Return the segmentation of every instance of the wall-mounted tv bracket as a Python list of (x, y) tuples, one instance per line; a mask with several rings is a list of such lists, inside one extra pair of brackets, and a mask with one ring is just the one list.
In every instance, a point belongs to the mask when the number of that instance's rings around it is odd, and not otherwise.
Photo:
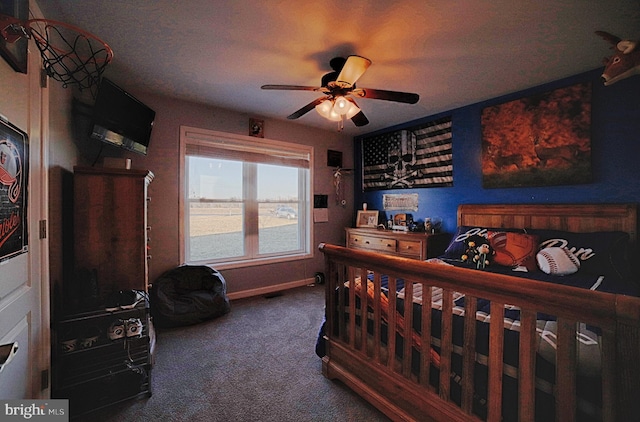
[(94, 96), (102, 74), (105, 68), (111, 61), (113, 57), (113, 52), (109, 45), (94, 35), (75, 26), (61, 22), (45, 19), (34, 19), (23, 21), (11, 16), (0, 14), (0, 32), (6, 43), (13, 43), (22, 37), (33, 39), (41, 54), (44, 69), (48, 76), (62, 83), (65, 88), (70, 85), (77, 85), (80, 90), (89, 88)]

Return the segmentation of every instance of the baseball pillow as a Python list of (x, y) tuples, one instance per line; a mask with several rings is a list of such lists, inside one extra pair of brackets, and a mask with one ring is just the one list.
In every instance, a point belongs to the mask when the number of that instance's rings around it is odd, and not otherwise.
[(567, 275), (575, 273), (580, 269), (580, 261), (569, 249), (562, 247), (550, 247), (542, 249), (537, 253), (536, 258), (540, 270), (548, 274), (555, 275)]

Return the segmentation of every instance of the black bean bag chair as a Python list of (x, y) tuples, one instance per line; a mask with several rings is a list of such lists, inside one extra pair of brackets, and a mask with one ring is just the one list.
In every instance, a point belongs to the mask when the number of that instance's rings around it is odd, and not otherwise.
[(161, 275), (152, 286), (150, 293), (150, 304), (154, 325), (160, 327), (174, 327), (192, 325), (224, 315), (230, 311), (230, 303), (226, 293), (226, 282), (219, 272), (207, 266), (194, 266), (184, 265), (168, 271)]

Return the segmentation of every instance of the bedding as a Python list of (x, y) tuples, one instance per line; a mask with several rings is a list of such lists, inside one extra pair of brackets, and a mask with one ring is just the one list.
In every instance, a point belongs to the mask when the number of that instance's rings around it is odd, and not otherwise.
[[(323, 358), (323, 374), (340, 379), (394, 420), (471, 420), (506, 421), (625, 420), (640, 412), (637, 396), (640, 392), (639, 348), (634, 339), (640, 338), (640, 291), (629, 266), (631, 232), (635, 241), (636, 206), (461, 206), (456, 234), (443, 256), (423, 263), (321, 244), (327, 263), (327, 301), (326, 316), (317, 338), (316, 353)], [(476, 234), (492, 237), (504, 256), (482, 270), (461, 261), (465, 237)], [(556, 248), (576, 260), (576, 271), (551, 274), (537, 267), (540, 251)], [(559, 229), (581, 226), (584, 218), (597, 231), (582, 233)], [(613, 214), (620, 215), (622, 223), (610, 219)], [(504, 222), (514, 223), (515, 228), (505, 228)]]
[(632, 275), (629, 259), (630, 237), (628, 233), (620, 231), (612, 231), (576, 232), (547, 229), (538, 229), (526, 228), (520, 229), (459, 226), (444, 253), (443, 258), (457, 260), (465, 253), (465, 239), (473, 235), (480, 235), (488, 238), (496, 252), (503, 255), (497, 258), (497, 264), (502, 265), (523, 265), (531, 271), (535, 269), (529, 247), (537, 243), (538, 250), (549, 247), (565, 247), (580, 259), (583, 272), (600, 273), (621, 278), (628, 278)]
[[(454, 265), (473, 268), (463, 263), (460, 257), (464, 251), (464, 240), (468, 237), (476, 234), (487, 237), (496, 253), (493, 259), (493, 264), (484, 269), (492, 272), (520, 276), (525, 272), (527, 278), (535, 280), (567, 285), (612, 293), (640, 296), (639, 286), (633, 278), (632, 266), (629, 259), (631, 248), (629, 233), (618, 231), (591, 232), (579, 233), (559, 230), (537, 229), (504, 229), (463, 226), (457, 228), (456, 232), (445, 252), (439, 259)], [(538, 263), (537, 255), (542, 251), (551, 248), (563, 248), (579, 262), (575, 271), (565, 271), (561, 274), (542, 271)], [(564, 279), (556, 277), (571, 275), (576, 273), (580, 275)]]

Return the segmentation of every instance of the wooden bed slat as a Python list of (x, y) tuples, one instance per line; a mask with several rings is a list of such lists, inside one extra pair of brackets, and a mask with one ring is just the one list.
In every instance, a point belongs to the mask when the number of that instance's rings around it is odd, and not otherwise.
[[(356, 294), (356, 289), (348, 289), (349, 297), (349, 309), (348, 313), (349, 317), (349, 325), (348, 334), (349, 344), (352, 349), (355, 349), (356, 331), (356, 302), (355, 298)], [(358, 276), (356, 268), (350, 267), (349, 270), (349, 280), (355, 280)]]
[(443, 289), (442, 302), (441, 342), (440, 365), (440, 371), (439, 394), (442, 399), (446, 401), (450, 401), (450, 389), (451, 359), (453, 348), (453, 330), (452, 309), (453, 295), (451, 290), (447, 289)]
[[(420, 384), (424, 387), (429, 387), (431, 360), (431, 353), (421, 353), (420, 378)], [(421, 312), (421, 344), (426, 345), (430, 344), (431, 340), (431, 312)], [(423, 285), (422, 298), (423, 303), (427, 303), (432, 296), (432, 287), (430, 286)]]
[(405, 378), (410, 378), (411, 374), (412, 352), (412, 335), (413, 330), (412, 326), (413, 322), (413, 283), (409, 280), (405, 280), (404, 289), (405, 294), (404, 319), (404, 323), (403, 332), (404, 336), (403, 347), (403, 361), (402, 373)]
[(388, 344), (387, 348), (388, 352), (387, 367), (391, 370), (393, 370), (394, 360), (394, 352), (396, 348), (396, 302), (397, 298), (396, 287), (396, 279), (390, 276), (388, 283), (389, 305), (388, 328)]
[(557, 421), (570, 421), (575, 420), (576, 414), (576, 402), (575, 398), (576, 390), (576, 373), (577, 369), (576, 358), (576, 321), (559, 317), (557, 321), (556, 378), (557, 391), (556, 406)]
[(489, 355), (489, 377), (488, 381), (489, 385), (488, 410), (487, 422), (499, 422), (502, 418), (502, 388), (503, 366), (504, 323), (504, 304), (496, 301), (491, 301), (490, 322)]
[(535, 415), (535, 368), (536, 346), (536, 315), (535, 311), (525, 309), (521, 309), (520, 322), (519, 369), (519, 417), (520, 422), (533, 422)]
[(379, 273), (374, 273), (374, 301), (373, 305), (374, 309), (374, 353), (373, 357), (375, 361), (380, 362), (381, 358), (380, 350), (382, 346), (381, 339), (382, 320), (381, 299), (381, 277)]
[(347, 334), (345, 316), (345, 295), (344, 297), (345, 289), (344, 285), (345, 281), (345, 268), (341, 267), (338, 271), (337, 269), (338, 279), (337, 288), (339, 289), (338, 300), (338, 310), (339, 314), (338, 327), (338, 332), (339, 338), (343, 341), (347, 341)]
[(615, 380), (616, 354), (613, 346), (616, 342), (615, 332), (612, 330), (603, 330), (602, 336), (603, 340), (602, 356), (603, 398), (602, 415), (603, 413), (603, 422), (612, 422), (616, 420), (615, 398), (612, 393), (615, 389)]
[[(369, 301), (367, 295), (367, 288), (363, 288), (358, 291), (360, 299), (361, 307), (360, 340), (360, 351), (367, 355), (367, 320), (368, 316), (367, 311), (367, 304)], [(364, 267), (360, 267), (360, 280), (366, 284), (367, 280), (367, 271)]]
[(465, 310), (463, 350), (462, 385), (462, 390), (461, 407), (465, 413), (471, 414), (473, 407), (475, 371), (476, 339), (476, 324), (477, 298), (470, 295), (465, 295)]

